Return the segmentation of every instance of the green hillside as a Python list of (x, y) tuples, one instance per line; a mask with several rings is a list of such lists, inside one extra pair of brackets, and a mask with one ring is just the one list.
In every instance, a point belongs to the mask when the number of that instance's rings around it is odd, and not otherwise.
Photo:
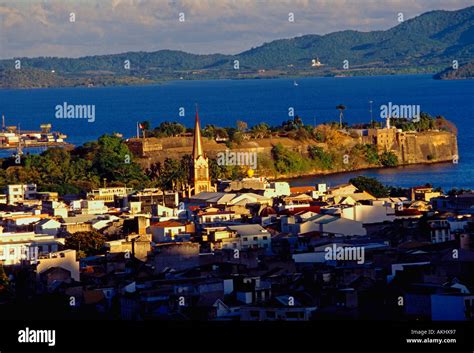
[(454, 69), (453, 67), (448, 68), (434, 76), (437, 79), (453, 80), (454, 79), (474, 79), (474, 61), (471, 62), (464, 65), (461, 65), (458, 69)]
[[(91, 56), (79, 58), (58, 58), (54, 57), (18, 58), (0, 61), (0, 87), (46, 87), (55, 86), (136, 84), (175, 79), (196, 79), (307, 76), (356, 75), (438, 72), (447, 67), (454, 60), (463, 63), (474, 60), (474, 6), (456, 11), (433, 11), (405, 21), (389, 30), (367, 32), (343, 31), (322, 35), (307, 35), (290, 39), (280, 39), (243, 52), (237, 55), (225, 55), (221, 54), (199, 55), (170, 50), (162, 50), (155, 52), (131, 52), (119, 54)], [(14, 59), (21, 59), (22, 67), (30, 70), (11, 70), (14, 66)], [(311, 59), (319, 58), (323, 65), (319, 67), (311, 67)], [(234, 70), (234, 60), (239, 60), (240, 70)], [(125, 60), (130, 60), (130, 69), (124, 69)], [(349, 70), (343, 69), (343, 63), (346, 59), (349, 64)], [(56, 71), (54, 75), (48, 75), (52, 70)]]

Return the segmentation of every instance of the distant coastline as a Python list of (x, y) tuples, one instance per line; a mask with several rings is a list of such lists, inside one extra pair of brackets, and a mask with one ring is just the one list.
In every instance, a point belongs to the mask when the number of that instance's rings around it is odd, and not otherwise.
[(263, 74), (253, 71), (249, 71), (245, 73), (237, 75), (223, 72), (217, 76), (211, 73), (209, 75), (205, 74), (195, 77), (187, 77), (182, 79), (175, 77), (168, 77), (156, 79), (149, 79), (126, 76), (90, 77), (66, 77), (59, 74), (53, 74), (47, 71), (36, 69), (27, 69), (20, 73), (12, 69), (2, 70), (0, 67), (0, 89), (32, 89), (55, 88), (94, 88), (117, 87), (158, 85), (170, 82), (189, 81), (226, 80), (264, 80), (281, 79), (330, 78), (370, 77), (379, 76), (410, 75), (433, 75), (436, 79), (440, 68), (434, 70), (430, 68), (415, 67), (411, 68), (399, 68), (389, 69), (376, 67), (357, 70), (347, 70), (342, 75), (339, 69), (327, 69), (324, 71), (316, 72), (308, 70), (302, 70), (298, 73), (279, 71), (268, 74)]
[(474, 19), (474, 5), (457, 11), (432, 11), (399, 23), (388, 30), (365, 32), (343, 30), (323, 35), (309, 34), (287, 39), (277, 39), (234, 55), (222, 54), (194, 54), (177, 50), (161, 50), (153, 52), (131, 52), (70, 58), (59, 57), (13, 58), (0, 60), (0, 88), (87, 87), (148, 84), (177, 80), (189, 80), (310, 77), (363, 76), (423, 73), (433, 75), (444, 70), (455, 60), (459, 66), (474, 60), (463, 39), (469, 37)]
[(474, 79), (474, 61), (473, 61), (460, 66), (454, 61), (453, 67), (450, 67), (434, 75), (434, 79), (447, 80), (461, 80)]

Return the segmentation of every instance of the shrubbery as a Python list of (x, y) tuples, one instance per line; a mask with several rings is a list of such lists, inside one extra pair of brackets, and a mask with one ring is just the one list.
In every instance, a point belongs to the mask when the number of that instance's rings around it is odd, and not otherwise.
[(383, 166), (388, 167), (394, 167), (398, 166), (398, 159), (396, 155), (392, 152), (385, 152), (380, 155), (380, 161)]

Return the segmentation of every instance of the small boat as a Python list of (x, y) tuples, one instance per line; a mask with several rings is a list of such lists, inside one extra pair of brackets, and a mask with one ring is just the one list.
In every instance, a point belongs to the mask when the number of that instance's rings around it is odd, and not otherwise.
[(298, 84), (295, 80), (294, 82), (294, 86), (298, 86)]

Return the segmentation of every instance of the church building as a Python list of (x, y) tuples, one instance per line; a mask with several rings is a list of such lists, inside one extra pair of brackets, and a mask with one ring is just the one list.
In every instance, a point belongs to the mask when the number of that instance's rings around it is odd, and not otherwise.
[(195, 123), (193, 144), (192, 159), (192, 169), (191, 167), (192, 175), (192, 188), (191, 190), (193, 195), (203, 192), (212, 192), (216, 191), (216, 188), (212, 186), (209, 173), (209, 162), (204, 152), (203, 147), (200, 124), (199, 115), (196, 109), (196, 114)]

